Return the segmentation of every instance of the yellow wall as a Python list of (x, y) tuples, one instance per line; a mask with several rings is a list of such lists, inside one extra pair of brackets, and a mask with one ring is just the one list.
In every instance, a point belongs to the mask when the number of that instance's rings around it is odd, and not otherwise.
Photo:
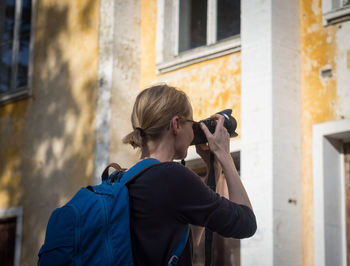
[(0, 146), (0, 209), (23, 205), (24, 213), (23, 219), (22, 252), (21, 265), (35, 265), (39, 248), (43, 240), (46, 224), (49, 216), (54, 208), (64, 203), (81, 187), (92, 181), (95, 146), (95, 123), (98, 47), (98, 36), (99, 2), (94, 0), (82, 1), (61, 0), (63, 1), (41, 0), (37, 2), (35, 26), (33, 92), (32, 97), (0, 107), (0, 123), (1, 127)]
[[(312, 125), (319, 123), (336, 119), (335, 107), (337, 104), (336, 87), (336, 67), (335, 58), (337, 46), (335, 35), (337, 30), (336, 26), (323, 27), (322, 22), (322, 11), (321, 0), (300, 0), (301, 37), (301, 47), (302, 59), (301, 63), (302, 105), (302, 163), (303, 189), (302, 193), (303, 197), (303, 237), (304, 265), (314, 265), (314, 231), (313, 225), (314, 221), (313, 216), (314, 209), (313, 194), (312, 155)], [(333, 77), (324, 79), (320, 76), (320, 70), (327, 66), (331, 66), (333, 73)]]
[(238, 126), (237, 131), (240, 135), (240, 101), (241, 79), (241, 54), (239, 52), (199, 63), (160, 75), (156, 75), (156, 36), (157, 0), (143, 0), (141, 8), (141, 65), (140, 88), (143, 89), (151, 84), (164, 81), (185, 91), (190, 98), (193, 107), (195, 120), (203, 119), (217, 112), (227, 108), (233, 109), (233, 115), (237, 120)]

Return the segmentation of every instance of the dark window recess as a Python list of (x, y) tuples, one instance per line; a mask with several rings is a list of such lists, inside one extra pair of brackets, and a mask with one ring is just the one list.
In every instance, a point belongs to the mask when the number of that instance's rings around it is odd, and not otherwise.
[[(0, 94), (5, 93), (11, 93), (19, 90), (28, 85), (28, 71), (30, 47), (31, 18), (32, 0), (22, 0), (21, 16), (16, 19), (16, 15), (15, 11), (16, 7), (16, 0), (6, 0), (0, 2)], [(15, 37), (15, 27), (18, 27), (18, 31)]]
[(13, 266), (14, 264), (15, 249), (16, 231), (16, 226), (17, 218), (15, 217), (11, 217), (13, 218), (0, 219), (0, 261), (2, 266)]
[(31, 4), (32, 6), (31, 0), (22, 0), (22, 11), (20, 28), (19, 45), (18, 68), (17, 78), (16, 83), (16, 88), (22, 87), (27, 85), (28, 77), (29, 54), (30, 48), (30, 43), (31, 21)]
[(179, 29), (179, 52), (185, 51), (197, 47), (206, 45), (207, 33), (207, 1), (201, 0), (180, 0), (180, 6)]
[(240, 34), (240, 0), (217, 0), (217, 41), (230, 37)]
[(14, 35), (13, 37), (15, 22), (15, 0), (5, 0), (7, 1), (2, 1), (0, 11), (0, 93), (9, 91), (11, 87), (12, 65), (13, 49), (13, 41)]

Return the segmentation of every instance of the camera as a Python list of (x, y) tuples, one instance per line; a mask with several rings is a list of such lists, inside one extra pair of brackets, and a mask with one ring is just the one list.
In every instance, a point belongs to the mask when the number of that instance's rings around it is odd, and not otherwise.
[[(202, 120), (197, 123), (194, 123), (193, 126), (194, 138), (191, 144), (192, 145), (202, 144), (207, 143), (207, 139), (205, 135), (200, 126), (200, 122), (203, 122), (207, 127), (212, 134), (215, 132), (216, 124), (216, 119), (211, 118), (207, 118), (207, 119)], [(232, 111), (231, 109), (227, 109), (216, 113), (221, 115), (225, 118), (224, 122), (224, 126), (227, 130), (230, 136), (231, 137), (235, 137), (239, 135), (235, 132), (235, 131), (237, 127), (237, 122), (233, 116), (232, 118)]]

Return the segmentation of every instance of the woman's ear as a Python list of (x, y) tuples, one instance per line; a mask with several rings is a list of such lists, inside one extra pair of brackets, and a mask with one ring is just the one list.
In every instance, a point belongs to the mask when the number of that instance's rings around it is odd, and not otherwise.
[(171, 121), (171, 128), (170, 128), (174, 134), (175, 135), (177, 135), (180, 128), (180, 120), (179, 116), (174, 116)]

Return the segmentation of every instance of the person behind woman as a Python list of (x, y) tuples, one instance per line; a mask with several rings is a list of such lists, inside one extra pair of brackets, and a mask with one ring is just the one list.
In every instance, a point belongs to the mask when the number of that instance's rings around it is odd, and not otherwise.
[[(227, 184), (229, 200), (212, 191), (196, 174), (182, 165), (172, 161), (184, 159), (187, 154), (187, 150), (193, 139), (194, 135), (192, 128), (193, 120), (192, 107), (185, 93), (173, 87), (164, 84), (154, 86), (144, 90), (137, 96), (133, 109), (131, 119), (133, 131), (123, 138), (123, 142), (141, 150), (141, 159), (154, 158), (160, 161), (129, 184), (131, 240), (135, 265), (167, 265), (172, 252), (188, 224), (205, 227), (225, 237), (244, 238), (252, 236), (255, 232), (257, 227), (252, 207), (229, 151), (229, 134), (223, 125), (224, 117), (218, 114), (211, 116), (218, 121), (213, 135), (202, 122), (201, 127), (207, 138), (210, 151), (214, 153), (216, 164), (216, 178), (223, 171)], [(197, 244), (202, 233), (195, 230), (189, 239), (177, 265), (192, 265), (192, 237)], [(196, 147), (198, 154), (208, 163), (208, 150), (203, 145)]]

